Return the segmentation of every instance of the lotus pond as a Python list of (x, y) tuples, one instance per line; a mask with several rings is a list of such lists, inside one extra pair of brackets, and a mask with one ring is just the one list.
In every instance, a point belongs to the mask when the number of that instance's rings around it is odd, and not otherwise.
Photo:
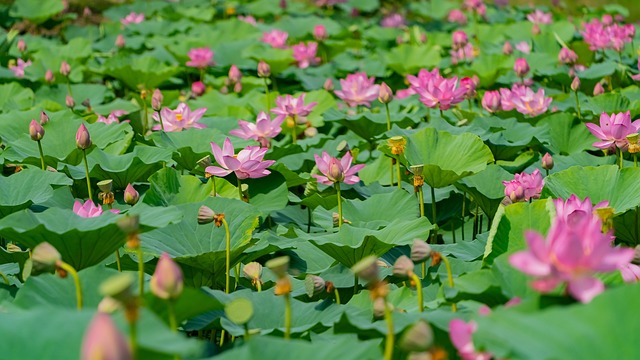
[(183, 0), (109, 1), (16, 0), (0, 4), (0, 359), (8, 359), (546, 359), (638, 359), (636, 306), (640, 299), (640, 171), (638, 164), (640, 117), (639, 35), (624, 6), (570, 9), (562, 1), (536, 7), (493, 1), (264, 0), (250, 1)]

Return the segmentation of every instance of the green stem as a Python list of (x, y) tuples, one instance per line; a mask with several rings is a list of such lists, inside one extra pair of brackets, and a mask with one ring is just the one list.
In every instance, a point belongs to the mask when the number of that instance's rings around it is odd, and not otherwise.
[(221, 336), (219, 344), (221, 348), (224, 345), (225, 331), (226, 330), (222, 330), (221, 332)]
[(443, 110), (441, 109), (439, 109), (440, 115), (440, 117), (444, 117)]
[(400, 189), (402, 188), (401, 170), (400, 167), (400, 163), (397, 159), (396, 161), (396, 166), (398, 181), (397, 185), (399, 190)]
[(68, 92), (69, 96), (73, 97), (70, 81), (68, 77), (67, 78), (67, 84)]
[(339, 182), (335, 182), (335, 185), (337, 193), (338, 214), (338, 224), (339, 230), (341, 227), (343, 222), (342, 211), (341, 191)]
[(618, 163), (619, 169), (622, 169), (623, 167), (623, 155), (622, 150), (616, 147), (616, 151), (618, 159)]
[(431, 197), (432, 211), (432, 221), (435, 227), (434, 226), (433, 238), (431, 243), (434, 244), (437, 242), (438, 229), (437, 220), (436, 202), (435, 193), (435, 188), (432, 186), (430, 186)]
[(173, 302), (170, 298), (167, 302), (168, 312), (169, 323), (171, 331), (176, 332), (177, 332), (177, 324), (175, 312), (175, 307)]
[(90, 180), (88, 163), (85, 149), (83, 149), (83, 156), (85, 167), (86, 179), (87, 183), (88, 193), (89, 200), (93, 201), (92, 198), (92, 193)]
[(238, 286), (238, 282), (237, 279), (239, 275), (241, 270), (240, 263), (237, 263), (235, 269), (235, 275), (236, 277), (234, 279), (234, 291), (236, 291)]
[(296, 131), (297, 124), (294, 118), (292, 129), (291, 127), (292, 137), (292, 143), (295, 144), (297, 143), (297, 129)]
[(262, 287), (261, 282), (259, 279), (256, 283), (257, 292), (261, 292), (262, 291)]
[(142, 297), (144, 293), (144, 265), (143, 254), (142, 249), (140, 245), (138, 245), (137, 250), (138, 263), (139, 289), (139, 296)]
[(425, 216), (424, 201), (423, 189), (421, 185), (418, 190), (419, 203), (420, 213), (420, 217), (424, 217)]
[(267, 103), (266, 112), (269, 113), (270, 111), (270, 105), (271, 103), (270, 98), (270, 94), (267, 78), (264, 78), (265, 91), (266, 97), (266, 105)]
[(464, 230), (465, 216), (466, 198), (466, 192), (463, 192), (462, 206), (461, 221), (462, 219), (461, 227), (461, 231), (462, 235), (461, 237), (464, 242), (465, 237)]
[[(441, 254), (441, 258), (445, 265), (447, 272), (449, 286), (454, 289), (454, 282), (450, 263), (446, 256), (442, 255)], [(452, 303), (452, 312), (456, 312), (457, 310), (457, 305), (454, 303)]]
[(578, 92), (576, 91), (574, 91), (576, 103), (576, 107), (578, 118), (579, 119), (581, 120), (581, 110), (578, 96)]
[(73, 279), (75, 285), (77, 304), (77, 309), (81, 311), (83, 304), (83, 298), (81, 286), (78, 274), (76, 270), (70, 265), (62, 261), (57, 262), (57, 266), (67, 272)]
[(472, 101), (470, 97), (468, 100), (467, 98), (468, 105), (468, 109), (470, 113), (472, 110)]
[(411, 279), (415, 282), (416, 286), (417, 296), (419, 311), (422, 312), (424, 311), (423, 292), (421, 281), (418, 276), (414, 273), (412, 271), (411, 275)]
[(164, 132), (165, 130), (161, 114), (161, 111), (158, 111), (158, 116), (162, 131)]
[(389, 108), (388, 103), (385, 103), (386, 114), (387, 118), (387, 130), (391, 130), (391, 123), (390, 112)]
[(384, 314), (385, 320), (387, 324), (387, 331), (385, 347), (384, 358), (386, 360), (393, 360), (394, 336), (394, 329), (392, 313), (389, 305), (385, 297), (384, 302)]
[(213, 196), (215, 197), (217, 196), (217, 192), (216, 181), (214, 176), (212, 176), (211, 179), (212, 179), (213, 187)]
[(203, 82), (204, 80), (205, 73), (205, 69), (203, 68), (201, 68), (200, 71), (200, 81)]
[(354, 297), (357, 293), (359, 283), (358, 280), (358, 276), (356, 275), (354, 275), (354, 282), (353, 295)]
[(243, 201), (243, 196), (241, 180), (238, 177), (237, 181), (237, 185), (239, 197), (240, 200)]
[(284, 337), (286, 340), (290, 339), (291, 321), (291, 302), (289, 293), (284, 295), (285, 301), (284, 323), (285, 328)]
[(41, 163), (42, 170), (46, 170), (45, 160), (42, 146), (40, 140), (37, 141), (37, 142), (39, 150), (40, 155)]
[(133, 321), (129, 323), (129, 331), (130, 343), (132, 351), (132, 357), (133, 359), (137, 359), (137, 324), (135, 321)]
[(6, 275), (0, 271), (0, 276), (4, 281), (7, 285), (10, 285), (10, 282)]
[(635, 153), (633, 154), (634, 162), (634, 167), (638, 167), (637, 157), (637, 153)]
[(340, 296), (337, 288), (334, 287), (334, 294), (336, 302), (336, 304), (340, 305), (341, 303)]
[(116, 257), (116, 261), (117, 267), (118, 272), (122, 272), (121, 264), (121, 260), (120, 256), (119, 249), (116, 249), (115, 253)]
[(148, 119), (148, 109), (146, 101), (146, 99), (142, 99), (143, 103), (143, 116), (144, 116), (142, 120), (142, 134), (144, 137), (147, 131)]
[(230, 232), (228, 222), (223, 217), (222, 221), (225, 228), (226, 239), (225, 248), (226, 255), (225, 264), (226, 273), (225, 286), (225, 291), (227, 294), (230, 293), (230, 238)]
[(390, 160), (390, 186), (393, 186), (394, 182), (394, 166), (393, 162), (394, 160), (392, 157)]

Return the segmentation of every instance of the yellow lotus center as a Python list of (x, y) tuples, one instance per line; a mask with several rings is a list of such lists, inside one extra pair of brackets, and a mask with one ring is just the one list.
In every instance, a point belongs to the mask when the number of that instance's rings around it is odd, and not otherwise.
[(183, 119), (183, 115), (181, 113), (177, 113), (175, 117), (176, 117), (176, 121), (182, 121)]

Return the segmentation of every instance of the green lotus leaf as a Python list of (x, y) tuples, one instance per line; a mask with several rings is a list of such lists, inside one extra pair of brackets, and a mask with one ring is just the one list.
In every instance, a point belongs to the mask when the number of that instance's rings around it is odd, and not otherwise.
[(440, 54), (441, 50), (439, 47), (422, 45), (419, 46), (413, 45), (402, 44), (393, 48), (387, 53), (386, 59), (389, 67), (399, 74), (405, 76), (408, 74), (417, 74), (420, 69), (436, 67), (440, 64), (441, 60)]
[[(174, 306), (175, 314), (177, 323), (181, 323), (196, 316), (206, 312), (223, 310), (224, 306), (221, 302), (209, 295), (203, 290), (189, 287), (185, 287), (183, 291), (175, 301)], [(165, 319), (166, 324), (169, 324), (168, 315), (168, 308), (166, 300), (161, 299), (148, 292), (145, 296), (145, 305), (156, 313), (160, 318)]]
[(54, 15), (59, 13), (65, 9), (63, 1), (59, 0), (24, 0), (15, 2), (10, 12), (11, 16), (18, 18), (23, 18), (28, 19), (36, 24), (40, 24), (44, 22)]
[(183, 204), (201, 201), (211, 196), (213, 189), (213, 183), (211, 180), (204, 185), (200, 179), (193, 176), (185, 175), (180, 175), (177, 170), (170, 168), (166, 168), (157, 172), (149, 178), (150, 188), (145, 194), (142, 200), (144, 203), (156, 206), (162, 206)]
[(5, 216), (13, 212), (27, 208), (33, 204), (40, 204), (48, 200), (54, 195), (54, 189), (58, 186), (71, 185), (72, 181), (63, 174), (43, 170), (36, 168), (29, 168), (8, 177), (0, 177), (0, 216)]
[[(366, 140), (370, 140), (382, 134), (387, 131), (387, 119), (385, 111), (377, 113), (365, 112), (354, 115), (348, 115), (334, 108), (324, 112), (323, 116), (325, 121), (337, 121), (361, 137)], [(396, 124), (400, 127), (404, 128), (415, 125), (420, 122), (422, 114), (405, 114), (397, 112), (391, 114), (392, 124)]]
[(31, 89), (22, 87), (20, 84), (14, 82), (0, 85), (0, 109), (6, 112), (12, 110), (28, 110), (33, 106), (34, 98), (34, 93)]
[(152, 89), (166, 81), (178, 72), (178, 68), (174, 66), (169, 66), (164, 64), (154, 57), (145, 55), (136, 57), (121, 55), (117, 55), (106, 60), (98, 70), (102, 74), (115, 77), (126, 84), (131, 89), (137, 90), (141, 87), (145, 89)]

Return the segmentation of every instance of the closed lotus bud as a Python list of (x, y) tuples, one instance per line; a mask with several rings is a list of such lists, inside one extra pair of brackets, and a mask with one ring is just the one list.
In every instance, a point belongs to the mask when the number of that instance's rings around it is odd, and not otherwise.
[(413, 261), (408, 257), (403, 255), (398, 258), (394, 264), (393, 269), (393, 275), (400, 277), (409, 277), (413, 273), (414, 265)]
[(486, 91), (483, 96), (482, 102), (481, 102), (484, 109), (491, 113), (498, 112), (501, 108), (501, 96), (499, 91), (492, 90), (490, 91)]
[(99, 287), (99, 293), (105, 297), (110, 297), (126, 305), (131, 304), (136, 299), (136, 295), (134, 295), (133, 286), (135, 281), (133, 277), (130, 273), (124, 272), (110, 277), (101, 283)]
[(514, 70), (517, 76), (521, 77), (525, 77), (528, 73), (530, 69), (528, 62), (523, 58), (517, 58), (514, 64)]
[(468, 42), (468, 38), (467, 34), (463, 31), (459, 30), (458, 31), (454, 31), (452, 35), (452, 40), (453, 48), (456, 49), (460, 49), (464, 47)]
[(506, 55), (511, 55), (513, 52), (513, 48), (510, 42), (506, 41), (503, 46), (502, 52)]
[(323, 24), (319, 24), (314, 27), (313, 32), (314, 38), (318, 41), (322, 41), (326, 39), (327, 37), (327, 33), (326, 28)]
[(383, 82), (380, 86), (378, 99), (381, 103), (386, 104), (390, 102), (393, 98), (393, 92), (387, 84)]
[(114, 313), (122, 308), (122, 303), (121, 303), (113, 298), (107, 296), (102, 299), (98, 305), (98, 311), (103, 313), (110, 314)]
[(196, 96), (201, 96), (206, 91), (206, 87), (204, 83), (200, 81), (195, 81), (197, 82), (192, 83), (191, 89), (193, 94)]
[(69, 64), (65, 61), (64, 60), (61, 64), (59, 72), (64, 76), (68, 76), (70, 74), (71, 68)]
[(47, 242), (42, 242), (35, 247), (32, 251), (32, 272), (36, 274), (44, 272), (53, 272), (56, 268), (57, 261), (61, 261), (61, 256), (57, 249)]
[(282, 256), (275, 258), (271, 259), (265, 263), (265, 266), (271, 270), (278, 278), (282, 278), (286, 277), (289, 265), (290, 260), (289, 256)]
[(431, 256), (432, 250), (430, 246), (427, 242), (420, 239), (414, 239), (411, 249), (411, 260), (416, 263), (421, 263), (427, 260)]
[(97, 359), (106, 360), (128, 360), (133, 359), (132, 352), (127, 341), (121, 333), (109, 315), (98, 311), (94, 316), (85, 333), (82, 345), (81, 356), (81, 360), (93, 360)]
[(153, 275), (150, 281), (150, 288), (152, 293), (159, 298), (167, 300), (170, 299), (175, 299), (179, 297), (183, 290), (183, 277), (181, 268), (175, 263), (167, 253), (163, 253), (160, 257)]
[(92, 143), (88, 130), (84, 124), (85, 123), (81, 124), (77, 131), (76, 136), (76, 144), (79, 149), (84, 150), (85, 150), (91, 147)]
[(351, 268), (351, 271), (360, 278), (368, 282), (378, 279), (378, 269), (377, 258), (371, 255), (366, 257), (362, 259)]
[(27, 46), (25, 40), (23, 39), (19, 39), (17, 43), (17, 48), (19, 52), (23, 53), (27, 50)]
[(53, 72), (49, 69), (48, 69), (45, 74), (45, 81), (48, 83), (52, 83), (55, 79)]
[(242, 90), (242, 84), (240, 82), (236, 82), (238, 83), (235, 83), (233, 89), (235, 93), (240, 93)]
[(260, 263), (256, 262), (251, 262), (243, 266), (243, 275), (253, 281), (256, 281), (260, 279), (262, 274), (263, 267)]
[(603, 94), (605, 91), (601, 83), (599, 81), (595, 86), (593, 91), (593, 95), (596, 96)]
[(334, 84), (332, 79), (331, 78), (327, 78), (324, 83), (323, 85), (323, 89), (324, 89), (327, 91), (333, 91), (334, 89)]
[(433, 330), (426, 321), (421, 319), (419, 320), (405, 332), (401, 339), (399, 344), (402, 349), (407, 352), (423, 352), (428, 350), (433, 343), (434, 337)]
[(152, 96), (152, 108), (158, 112), (161, 108), (163, 100), (163, 96), (161, 91), (159, 89), (155, 89)]
[(475, 98), (476, 94), (477, 96), (476, 89), (479, 79), (476, 77), (472, 78), (468, 77), (465, 77), (460, 80), (460, 88), (466, 90), (464, 96), (467, 99)]
[(113, 181), (110, 179), (106, 179), (108, 180), (103, 180), (97, 183), (98, 188), (103, 192), (107, 193), (112, 191)]
[(39, 141), (44, 137), (45, 131), (41, 124), (37, 122), (33, 119), (30, 123), (29, 128), (29, 133), (31, 137), (31, 139), (35, 141)]
[(239, 69), (236, 65), (232, 65), (230, 68), (228, 75), (229, 80), (234, 83), (240, 82), (242, 77), (242, 74)]
[(319, 294), (325, 292), (326, 284), (325, 280), (318, 276), (308, 274), (305, 279), (305, 287), (307, 295), (311, 298)]
[(331, 181), (335, 183), (343, 181), (345, 176), (344, 173), (340, 160), (337, 159), (332, 157), (329, 162), (328, 167), (327, 178)]
[(271, 73), (270, 70), (270, 66), (265, 62), (261, 60), (258, 64), (257, 69), (257, 73), (260, 78), (266, 78), (270, 77)]
[(40, 115), (40, 125), (43, 125), (49, 122), (49, 118), (47, 114), (43, 111), (42, 111)]
[(204, 205), (202, 205), (199, 209), (197, 219), (199, 224), (208, 224), (214, 221), (214, 218), (216, 214), (212, 209)]
[(125, 39), (123, 35), (121, 34), (119, 34), (116, 39), (115, 44), (116, 47), (120, 48), (124, 48), (125, 46)]
[(546, 170), (550, 170), (553, 169), (554, 165), (554, 162), (552, 156), (547, 152), (542, 158), (542, 168)]
[(75, 100), (69, 95), (67, 95), (65, 99), (65, 105), (70, 108), (74, 108), (75, 106)]
[(581, 85), (580, 79), (576, 76), (575, 76), (572, 81), (571, 86), (571, 90), (575, 92), (580, 88), (580, 83)]
[(140, 197), (139, 194), (131, 184), (128, 184), (124, 192), (124, 202), (130, 205), (134, 205), (138, 202)]

